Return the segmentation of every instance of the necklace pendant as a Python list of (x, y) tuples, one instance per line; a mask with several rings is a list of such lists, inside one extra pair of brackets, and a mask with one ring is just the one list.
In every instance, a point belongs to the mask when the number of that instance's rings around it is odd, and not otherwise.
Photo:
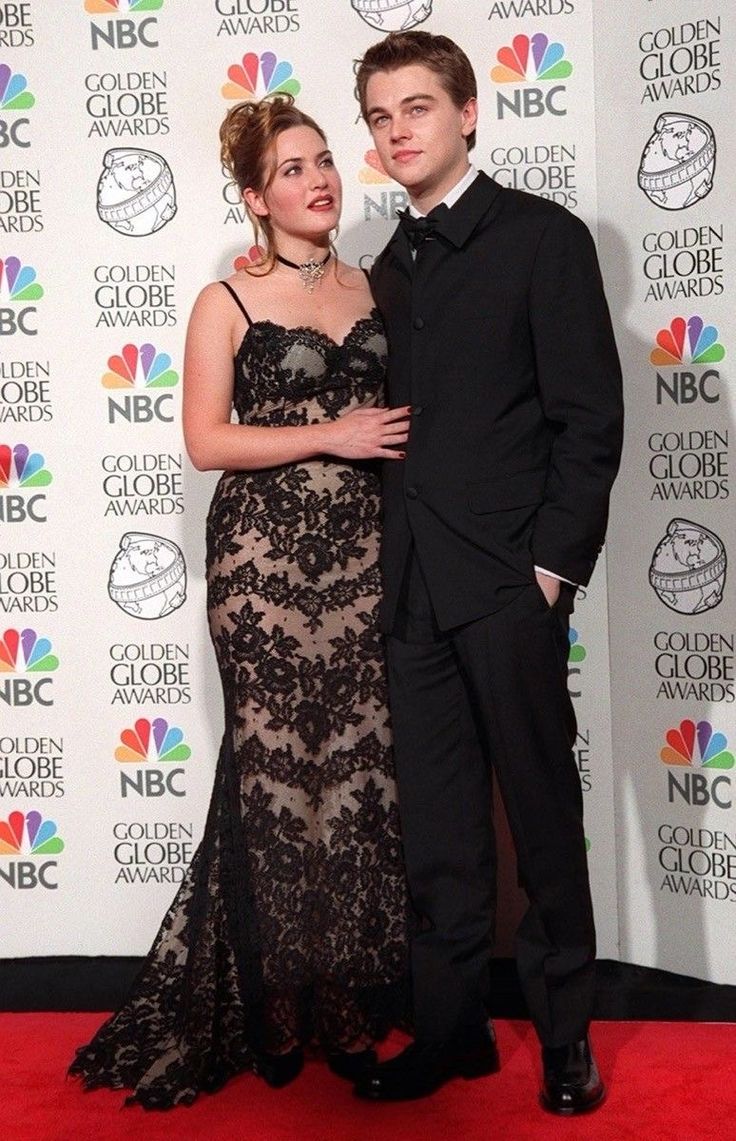
[(325, 261), (319, 262), (311, 259), (306, 262), (300, 264), (298, 268), (300, 280), (307, 291), (312, 293), (317, 282), (324, 276), (325, 268)]
[(300, 264), (291, 261), (275, 252), (275, 260), (291, 269), (298, 271), (301, 284), (312, 294), (315, 284), (324, 276), (325, 268), (331, 256), (331, 251), (329, 250), (321, 262), (312, 258)]

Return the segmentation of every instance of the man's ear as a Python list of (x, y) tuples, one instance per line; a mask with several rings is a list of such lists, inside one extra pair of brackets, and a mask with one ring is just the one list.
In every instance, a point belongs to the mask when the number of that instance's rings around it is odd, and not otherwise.
[(463, 136), (467, 138), (477, 128), (478, 114), (478, 108), (477, 99), (474, 97), (467, 101), (462, 110), (462, 125), (461, 129)]

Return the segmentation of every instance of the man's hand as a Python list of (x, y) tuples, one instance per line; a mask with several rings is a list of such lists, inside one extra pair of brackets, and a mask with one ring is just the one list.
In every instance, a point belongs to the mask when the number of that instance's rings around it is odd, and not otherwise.
[(535, 572), (537, 581), (550, 607), (555, 605), (559, 597), (561, 584), (559, 579), (537, 570)]

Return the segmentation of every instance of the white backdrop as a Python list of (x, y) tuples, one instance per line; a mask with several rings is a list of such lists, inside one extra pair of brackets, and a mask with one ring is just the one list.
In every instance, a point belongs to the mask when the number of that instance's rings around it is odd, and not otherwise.
[(227, 105), (277, 89), (291, 90), (326, 129), (343, 177), (345, 206), (338, 246), (343, 257), (368, 266), (391, 232), (405, 195), (379, 168), (354, 98), (353, 62), (385, 31), (412, 26), (452, 35), (467, 51), (478, 74), (481, 117), (475, 162), (501, 182), (553, 198), (579, 213), (596, 233), (626, 374), (629, 442), (615, 500), (607, 553), (573, 618), (570, 685), (579, 718), (578, 762), (584, 787), (600, 953), (731, 983), (736, 939), (730, 905), (736, 897), (736, 830), (732, 794), (734, 600), (726, 565), (731, 536), (728, 354), (734, 316), (727, 306), (734, 212), (724, 177), (734, 136), (720, 46), (733, 38), (735, 20), (727, 0), (620, 0), (613, 16), (603, 0), (69, 0), (0, 0), (0, 613), (0, 881), (4, 955), (141, 954), (148, 946), (201, 833), (221, 730), (221, 696), (204, 613), (204, 516), (215, 478), (192, 471), (184, 453), (179, 424), (183, 340), (189, 308), (203, 283), (227, 275), (252, 244), (236, 196), (218, 162), (217, 128)]

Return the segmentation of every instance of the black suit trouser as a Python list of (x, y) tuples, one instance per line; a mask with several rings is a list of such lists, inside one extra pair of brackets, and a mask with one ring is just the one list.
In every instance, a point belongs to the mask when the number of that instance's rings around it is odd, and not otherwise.
[(423, 1040), (444, 1040), (480, 1026), (487, 1018), (496, 897), (496, 862), (492, 815), (491, 769), (495, 772), (515, 844), (520, 882), (528, 897), (528, 908), (516, 935), (517, 966), (531, 1017), (544, 1046), (565, 1045), (586, 1035), (593, 1000), (595, 937), (582, 818), (582, 792), (572, 749), (577, 727), (567, 687), (568, 627), (573, 591), (563, 585), (559, 604), (550, 608), (536, 582), (522, 588), (514, 600), (495, 613), (444, 633), (438, 630), (417, 559), (409, 558), (398, 612), (388, 644), (388, 668), (400, 809), (409, 885), (420, 927), (411, 944), (416, 1036)]

